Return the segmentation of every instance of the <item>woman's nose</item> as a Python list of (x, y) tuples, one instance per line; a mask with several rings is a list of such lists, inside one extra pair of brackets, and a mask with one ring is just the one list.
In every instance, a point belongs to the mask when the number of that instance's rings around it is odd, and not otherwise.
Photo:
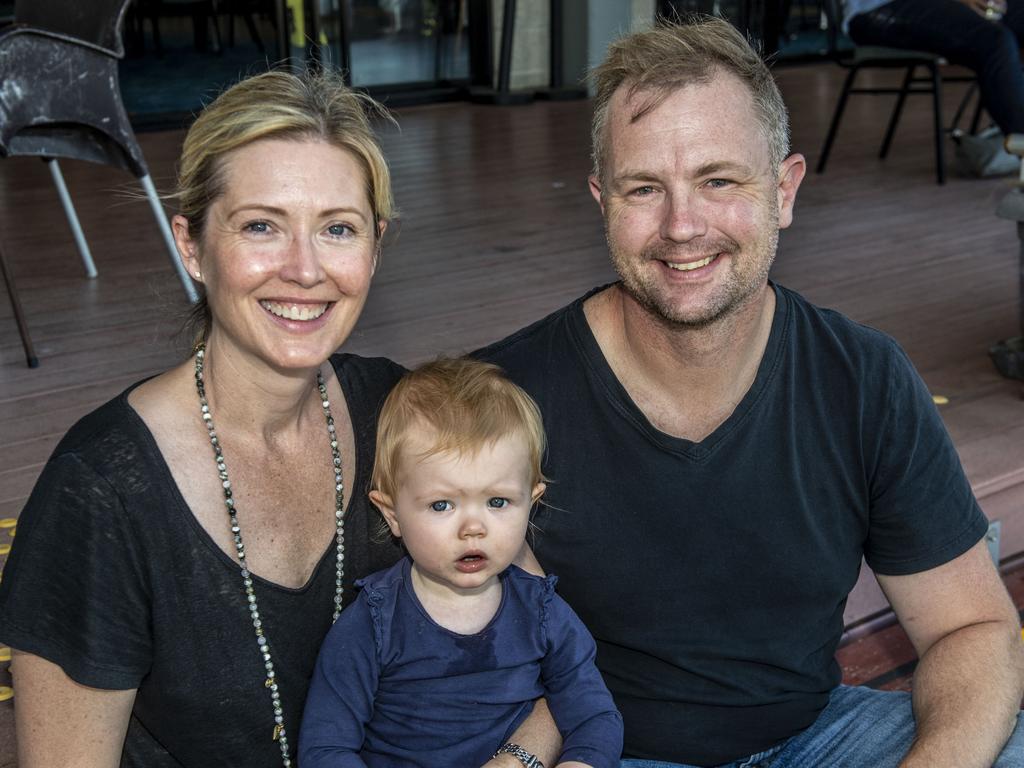
[(296, 283), (304, 287), (311, 287), (322, 281), (326, 276), (316, 247), (305, 234), (298, 234), (292, 237), (287, 247), (286, 257), (281, 270), (281, 276), (284, 280)]

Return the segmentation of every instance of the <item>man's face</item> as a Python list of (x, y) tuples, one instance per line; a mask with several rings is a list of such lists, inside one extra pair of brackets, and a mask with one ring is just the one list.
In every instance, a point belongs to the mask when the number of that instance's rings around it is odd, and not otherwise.
[(641, 92), (628, 99), (626, 86), (614, 93), (609, 106), (603, 187), (598, 179), (591, 177), (591, 189), (602, 208), (612, 260), (628, 293), (646, 310), (671, 326), (705, 327), (763, 293), (776, 249), (779, 228), (790, 225), (794, 196), (804, 173), (804, 159), (797, 154), (784, 161), (778, 175), (770, 166), (767, 140), (758, 120), (749, 91), (735, 76), (719, 73), (706, 84), (694, 84), (675, 91), (657, 107), (633, 123), (630, 118), (651, 95)]

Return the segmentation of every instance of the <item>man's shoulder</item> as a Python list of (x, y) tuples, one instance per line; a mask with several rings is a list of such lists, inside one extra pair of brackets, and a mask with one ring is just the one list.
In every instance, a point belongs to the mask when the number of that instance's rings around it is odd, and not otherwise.
[(559, 353), (572, 338), (579, 323), (584, 321), (583, 304), (589, 298), (609, 286), (597, 286), (564, 306), (502, 339), (472, 352), (472, 356), (501, 366), (514, 376), (520, 370), (541, 365), (554, 353)]
[(780, 301), (784, 304), (783, 310), (791, 315), (791, 321), (788, 325), (792, 343), (801, 349), (820, 354), (834, 353), (844, 357), (864, 358), (873, 357), (903, 356), (902, 350), (897, 341), (883, 331), (852, 319), (840, 311), (815, 304), (795, 291), (776, 285)]

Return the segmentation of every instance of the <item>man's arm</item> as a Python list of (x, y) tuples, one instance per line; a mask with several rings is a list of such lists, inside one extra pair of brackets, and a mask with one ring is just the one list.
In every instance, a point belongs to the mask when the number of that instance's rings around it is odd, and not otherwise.
[(984, 539), (954, 560), (921, 573), (899, 576), (876, 576), (920, 658), (913, 681), (913, 709), (917, 727), (917, 738), (901, 765), (905, 768), (949, 766), (959, 768), (991, 766), (1014, 728), (1024, 692), (1024, 652), (1018, 615), (993, 565)]

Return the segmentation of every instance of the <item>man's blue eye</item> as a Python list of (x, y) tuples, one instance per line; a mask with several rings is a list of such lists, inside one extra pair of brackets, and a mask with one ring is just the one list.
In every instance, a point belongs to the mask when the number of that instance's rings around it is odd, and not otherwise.
[(720, 189), (725, 187), (729, 185), (729, 181), (725, 179), (712, 179), (707, 182), (707, 185), (714, 189)]
[(269, 224), (264, 221), (254, 221), (245, 225), (245, 229), (250, 232), (261, 234), (267, 233), (269, 230)]
[(492, 508), (500, 509), (508, 506), (510, 502), (509, 499), (501, 497), (493, 497), (488, 500), (488, 506)]
[(452, 506), (450, 502), (446, 500), (439, 500), (431, 503), (430, 506), (431, 509), (436, 512), (442, 512), (450, 510)]

